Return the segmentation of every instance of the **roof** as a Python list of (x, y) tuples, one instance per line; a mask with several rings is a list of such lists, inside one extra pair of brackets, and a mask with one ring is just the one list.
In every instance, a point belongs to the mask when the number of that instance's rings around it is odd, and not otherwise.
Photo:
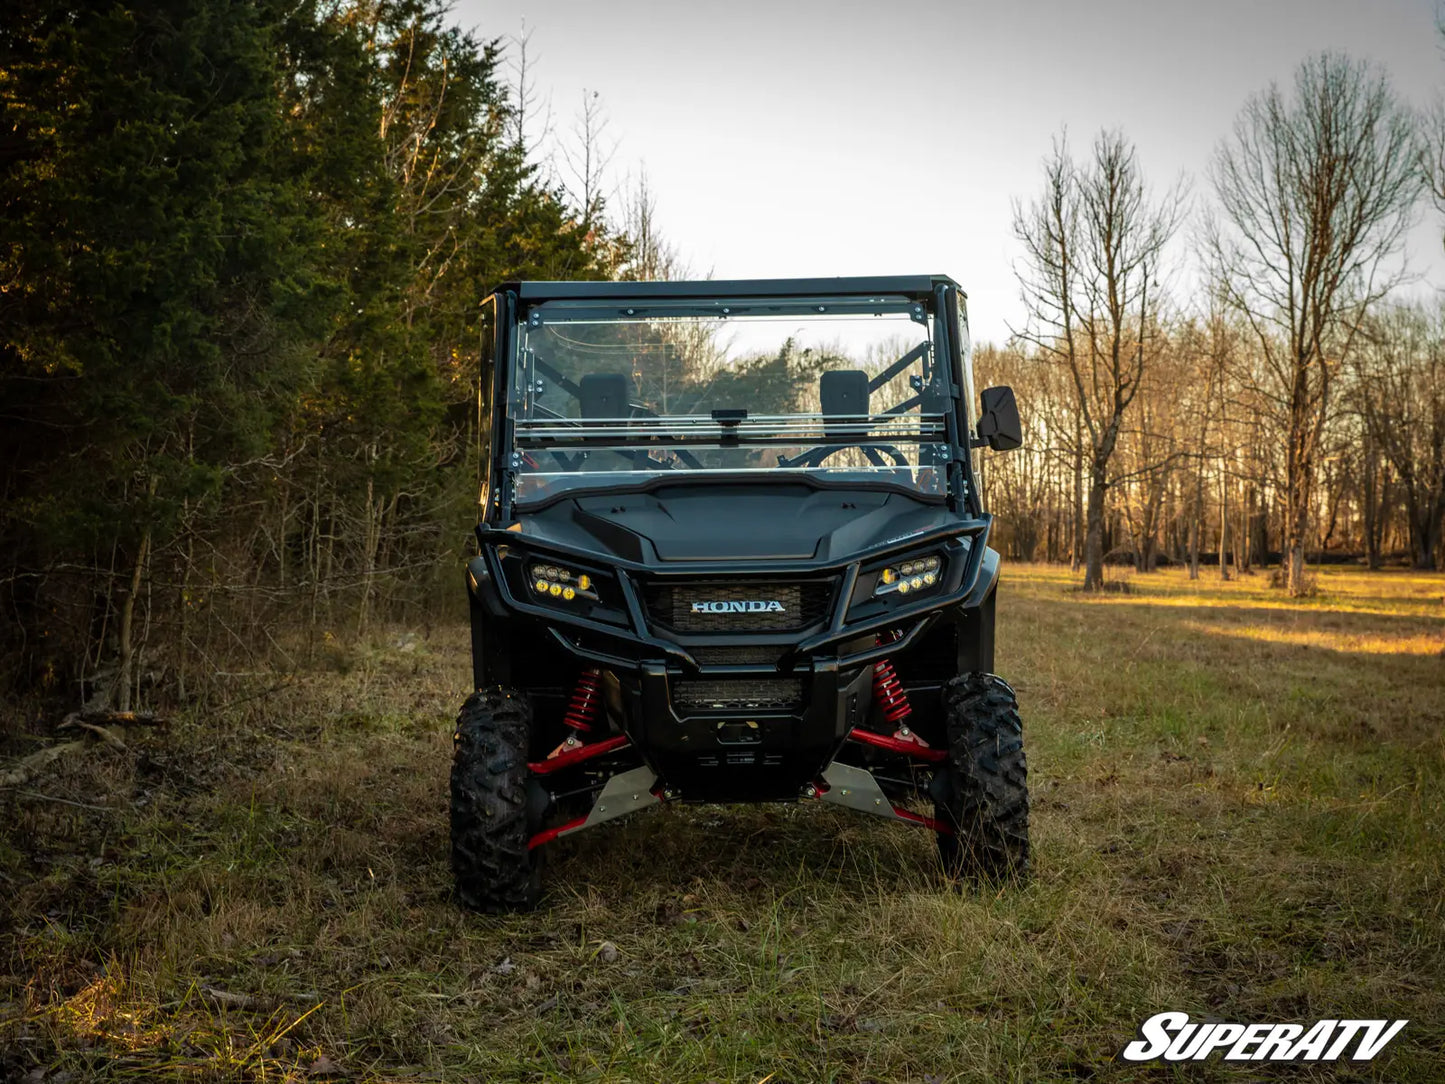
[(515, 291), (522, 302), (532, 303), (555, 300), (672, 299), (743, 297), (820, 297), (862, 295), (902, 295), (911, 299), (931, 299), (938, 284), (958, 286), (951, 278), (941, 275), (849, 277), (794, 279), (706, 280), (624, 282), (612, 281), (529, 281), (504, 283), (496, 289)]

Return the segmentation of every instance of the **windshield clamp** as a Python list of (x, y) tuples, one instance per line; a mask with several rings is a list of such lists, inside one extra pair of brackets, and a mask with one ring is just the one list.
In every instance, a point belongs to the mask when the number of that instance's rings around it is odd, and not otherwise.
[(746, 420), (748, 412), (745, 408), (719, 408), (711, 410), (711, 418), (723, 427), (724, 431), (719, 442), (721, 447), (736, 447), (739, 443), (737, 428), (742, 421)]

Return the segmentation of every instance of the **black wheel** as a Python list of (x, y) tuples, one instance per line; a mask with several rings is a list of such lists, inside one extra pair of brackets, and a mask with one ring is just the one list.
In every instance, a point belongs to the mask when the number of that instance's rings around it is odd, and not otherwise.
[(498, 687), (473, 693), (461, 707), (454, 735), (454, 758), (451, 776), (451, 852), (458, 900), (469, 909), (491, 912), (532, 909), (541, 896), (540, 866), (527, 844), (539, 826), (529, 809), (527, 756), (531, 714), (528, 699), (513, 690)]
[(939, 852), (949, 876), (1022, 881), (1028, 876), (1029, 852), (1027, 776), (1021, 722), (1013, 689), (992, 674), (976, 673), (955, 677), (943, 690), (950, 759), (936, 775), (933, 789), (937, 819), (955, 828), (955, 834), (938, 833)]

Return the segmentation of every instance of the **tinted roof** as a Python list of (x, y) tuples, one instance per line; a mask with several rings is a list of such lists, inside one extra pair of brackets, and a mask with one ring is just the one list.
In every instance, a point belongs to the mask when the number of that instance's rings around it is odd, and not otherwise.
[(534, 303), (552, 300), (586, 300), (688, 298), (871, 295), (890, 295), (921, 299), (931, 298), (938, 284), (957, 285), (950, 277), (939, 275), (851, 277), (796, 279), (710, 280), (627, 282), (599, 281), (530, 281), (504, 283), (497, 290), (514, 290), (522, 301)]

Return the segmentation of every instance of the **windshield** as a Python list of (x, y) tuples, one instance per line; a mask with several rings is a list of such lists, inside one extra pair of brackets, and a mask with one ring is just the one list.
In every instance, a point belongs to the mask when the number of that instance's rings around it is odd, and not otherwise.
[(515, 439), (516, 499), (522, 503), (547, 499), (561, 491), (632, 484), (663, 475), (802, 474), (840, 482), (883, 483), (934, 497), (945, 494), (949, 458), (946, 412), (952, 401), (946, 367), (935, 360), (929, 319), (919, 304), (905, 299), (819, 299), (806, 300), (615, 303), (552, 302), (527, 312), (512, 365), (508, 408)]

